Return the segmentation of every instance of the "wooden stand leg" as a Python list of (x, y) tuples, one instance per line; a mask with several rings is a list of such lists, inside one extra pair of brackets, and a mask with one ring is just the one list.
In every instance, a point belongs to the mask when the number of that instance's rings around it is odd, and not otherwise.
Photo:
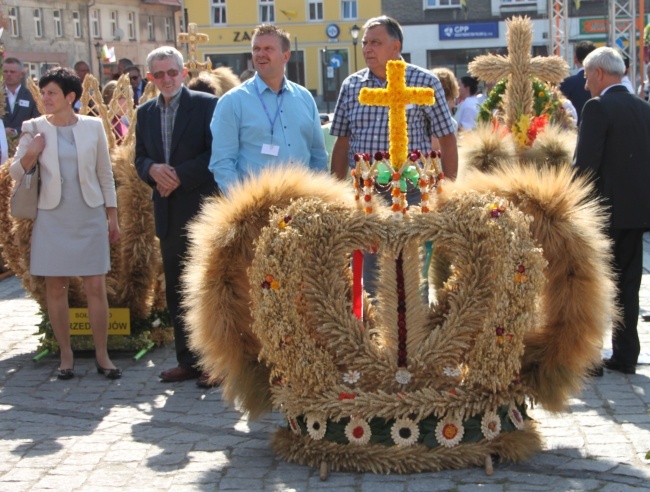
[(326, 481), (328, 477), (329, 472), (329, 468), (327, 462), (323, 461), (320, 466), (320, 480), (322, 481)]
[(493, 462), (490, 454), (485, 457), (485, 471), (488, 476), (494, 475), (493, 474)]

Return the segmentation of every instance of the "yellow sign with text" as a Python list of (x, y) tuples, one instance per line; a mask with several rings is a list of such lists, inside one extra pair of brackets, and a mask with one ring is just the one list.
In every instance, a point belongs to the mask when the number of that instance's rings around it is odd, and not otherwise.
[[(130, 322), (130, 310), (127, 308), (109, 308), (109, 320), (108, 335), (130, 335), (131, 331)], [(91, 328), (88, 316), (88, 309), (84, 308), (69, 308), (70, 318), (70, 335), (92, 335)]]

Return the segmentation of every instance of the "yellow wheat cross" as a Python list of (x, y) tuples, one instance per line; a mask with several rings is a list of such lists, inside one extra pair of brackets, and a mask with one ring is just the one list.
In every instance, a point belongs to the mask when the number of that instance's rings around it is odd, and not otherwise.
[(408, 104), (433, 105), (435, 101), (434, 90), (430, 88), (414, 87), (407, 87), (405, 82), (406, 64), (403, 60), (392, 60), (387, 62), (387, 88), (375, 89), (364, 88), (360, 91), (359, 100), (361, 104), (377, 106), (385, 106), (389, 107), (388, 114), (389, 131), (390, 139), (389, 150), (391, 166), (398, 172), (408, 158), (408, 135), (406, 115), (406, 108)]

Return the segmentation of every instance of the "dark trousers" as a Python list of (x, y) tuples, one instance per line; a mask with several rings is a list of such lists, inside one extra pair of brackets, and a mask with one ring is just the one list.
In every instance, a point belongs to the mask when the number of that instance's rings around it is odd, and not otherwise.
[(615, 269), (618, 294), (617, 298), (618, 304), (622, 311), (622, 319), (614, 329), (612, 337), (613, 353), (613, 359), (624, 365), (633, 366), (637, 364), (640, 351), (640, 344), (637, 329), (639, 313), (639, 291), (642, 277), (643, 259), (643, 229), (622, 229), (620, 230), (610, 230), (609, 234), (613, 242), (614, 265)]
[(181, 288), (181, 278), (183, 270), (183, 261), (186, 255), (188, 240), (184, 228), (169, 230), (166, 238), (160, 240), (166, 287), (166, 298), (168, 309), (173, 321), (176, 353), (179, 366), (187, 368), (196, 367), (197, 360), (195, 354), (188, 348), (188, 334), (186, 330), (181, 304), (182, 295)]

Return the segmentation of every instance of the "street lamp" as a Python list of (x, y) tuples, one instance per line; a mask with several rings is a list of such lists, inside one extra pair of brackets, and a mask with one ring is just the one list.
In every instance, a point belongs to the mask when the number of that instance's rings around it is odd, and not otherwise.
[(98, 80), (101, 85), (102, 66), (101, 62), (102, 56), (102, 47), (100, 43), (96, 42), (94, 45), (98, 62)]
[(356, 73), (357, 69), (357, 50), (358, 38), (360, 33), (360, 29), (355, 23), (350, 29), (349, 31), (352, 38), (352, 42), (354, 47), (354, 70)]

